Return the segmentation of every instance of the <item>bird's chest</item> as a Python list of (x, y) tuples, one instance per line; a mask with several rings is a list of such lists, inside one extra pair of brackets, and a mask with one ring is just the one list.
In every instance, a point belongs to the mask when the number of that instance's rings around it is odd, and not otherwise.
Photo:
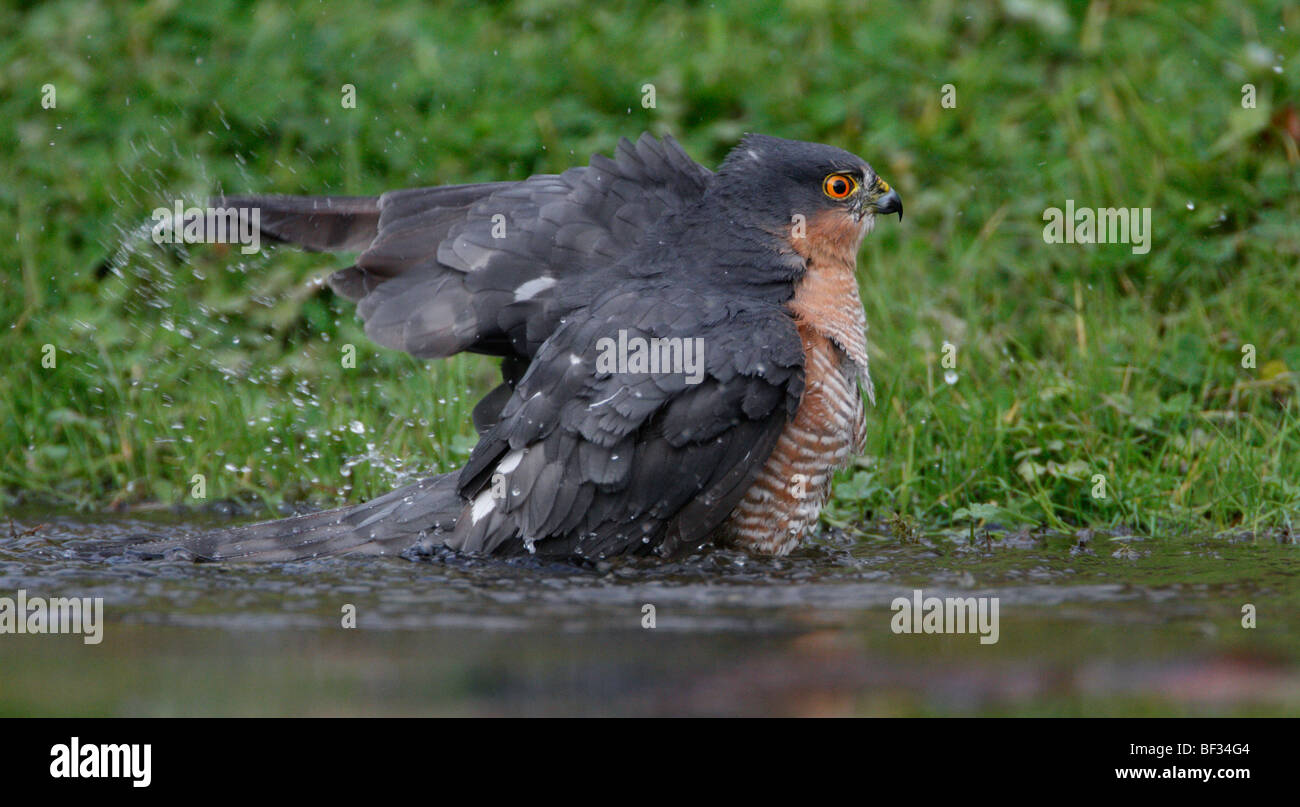
[(854, 275), (839, 272), (809, 288), (806, 280), (792, 304), (805, 352), (805, 390), (794, 418), (787, 424), (774, 449), (728, 523), (728, 539), (758, 553), (784, 555), (794, 548), (808, 529), (816, 524), (820, 510), (827, 500), (834, 471), (845, 466), (853, 454), (861, 450), (865, 436), (864, 404), (859, 383), (872, 395), (866, 362), (864, 320)]

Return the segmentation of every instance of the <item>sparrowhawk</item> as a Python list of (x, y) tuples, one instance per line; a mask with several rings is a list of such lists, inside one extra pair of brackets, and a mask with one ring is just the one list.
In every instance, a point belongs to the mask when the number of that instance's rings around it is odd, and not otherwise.
[(360, 252), (355, 264), (330, 276), (332, 289), (356, 302), (368, 335), (380, 344), (431, 359), (466, 352), (501, 357), (502, 382), (472, 410), (478, 441), (464, 467), (398, 489), (362, 504), (210, 533), (183, 542), (201, 560), (288, 559), (354, 552), (399, 553), (442, 546), (466, 552), (592, 559), (626, 553), (665, 555), (715, 540), (766, 554), (786, 554), (815, 525), (835, 471), (863, 446), (865, 396), (872, 398), (855, 256), (877, 213), (903, 213), (899, 196), (864, 160), (840, 148), (755, 134), (744, 137), (714, 173), (692, 160), (675, 140), (647, 135), (558, 175), (537, 175), (524, 180), (391, 191), (375, 197), (250, 196), (215, 199), (218, 206), (258, 210), (263, 237), (318, 251)]

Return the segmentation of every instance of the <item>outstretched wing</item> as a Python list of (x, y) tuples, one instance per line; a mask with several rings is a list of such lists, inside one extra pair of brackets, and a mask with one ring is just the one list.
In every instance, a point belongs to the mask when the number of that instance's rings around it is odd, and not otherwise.
[(595, 268), (610, 266), (629, 251), (663, 215), (699, 197), (712, 173), (692, 160), (670, 136), (659, 141), (646, 133), (635, 144), (623, 138), (612, 159), (596, 154), (588, 166), (520, 181), (390, 191), (378, 197), (222, 197), (214, 205), (259, 209), (262, 233), (270, 239), (299, 244), (311, 250), (342, 251), (362, 250), (354, 266), (333, 273), (329, 282), (341, 294), (356, 301), (368, 334), (380, 344), (424, 357), (444, 357), (463, 351), (529, 358), (550, 334), (558, 317), (545, 311), (557, 285)]
[(320, 251), (362, 251), (355, 264), (330, 276), (331, 287), (356, 302), (368, 335), (379, 344), (423, 357), (445, 357), (464, 351), (507, 357), (502, 369), (505, 383), (488, 394), (475, 409), (475, 422), (481, 432), (496, 421), (501, 405), (541, 344), (553, 333), (564, 311), (555, 301), (559, 292), (594, 269), (607, 267), (632, 250), (656, 221), (700, 197), (712, 172), (692, 160), (674, 139), (642, 135), (635, 144), (622, 138), (612, 159), (594, 154), (588, 166), (519, 181), (400, 190), (373, 197), (227, 196), (212, 202), (221, 207), (258, 208), (263, 236)]
[(358, 300), (368, 335), (381, 344), (424, 357), (442, 357), (463, 351), (530, 357), (553, 330), (557, 316), (546, 311), (557, 284), (615, 262), (635, 246), (646, 231), (667, 212), (699, 196), (710, 172), (690, 159), (675, 141), (643, 135), (635, 145), (623, 138), (612, 160), (596, 154), (588, 166), (499, 186), (465, 207), (448, 206), (441, 189), (398, 191), (381, 196), (378, 235), (353, 266), (335, 274), (330, 280), (341, 293)]
[[(751, 484), (798, 405), (803, 389), (803, 350), (794, 322), (781, 307), (683, 288), (612, 292), (571, 316), (543, 345), (502, 411), (500, 420), (481, 438), (459, 479), (461, 495), (469, 501), (447, 543), (451, 548), (477, 552), (534, 550), (546, 554), (590, 557), (656, 550), (665, 553), (703, 541), (726, 519)], [(671, 356), (651, 373), (634, 364), (638, 337)], [(670, 360), (674, 349), (680, 348), (681, 363)], [(694, 351), (703, 349), (702, 360), (693, 365)]]

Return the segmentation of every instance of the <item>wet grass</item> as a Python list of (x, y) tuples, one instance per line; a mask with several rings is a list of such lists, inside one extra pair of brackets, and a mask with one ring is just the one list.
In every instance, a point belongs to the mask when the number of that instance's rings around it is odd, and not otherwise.
[[(1300, 348), (1294, 310), (1300, 291), (1296, 6), (1280, 2), (1123, 5), (1095, 3), (968, 4), (936, 0), (894, 6), (823, 2), (686, 7), (646, 4), (620, 14), (552, 2), (377, 10), (367, 3), (176, 4), (152, 1), (119, 12), (68, 1), (0, 10), (0, 230), (0, 353), (0, 483), (8, 500), (83, 506), (194, 503), (194, 475), (203, 474), (207, 500), (328, 503), (372, 497), (409, 473), (456, 467), (470, 447), (469, 407), (493, 376), (492, 362), (469, 358), (429, 365), (372, 346), (362, 334), (351, 307), (316, 282), (338, 260), (283, 251), (251, 257), (209, 248), (175, 252), (143, 247), (131, 234), (157, 206), (225, 191), (373, 193), (393, 187), (508, 178), (560, 171), (643, 130), (676, 135), (698, 159), (713, 165), (745, 130), (836, 143), (864, 155), (906, 199), (907, 220), (882, 224), (863, 249), (860, 274), (878, 395), (866, 458), (842, 478), (827, 520), (839, 524), (878, 519), (976, 529), (991, 521), (1058, 528), (1123, 525), (1143, 533), (1287, 530), (1300, 503)], [(1069, 199), (1084, 207), (1152, 207), (1152, 251), (1043, 244), (1041, 211)], [(358, 109), (340, 109), (342, 84), (358, 87)], [(58, 108), (40, 108), (44, 84), (56, 85)], [(342, 345), (358, 347), (356, 369), (340, 366)], [(1259, 106), (1243, 110), (1241, 86), (1254, 84)], [(644, 83), (655, 83), (657, 108), (641, 107)], [(941, 107), (941, 85), (954, 84), (957, 107)], [(941, 364), (945, 341), (956, 347), (956, 367)], [(42, 346), (55, 347), (57, 367), (42, 367)], [(1243, 368), (1243, 345), (1255, 346), (1255, 366)]]

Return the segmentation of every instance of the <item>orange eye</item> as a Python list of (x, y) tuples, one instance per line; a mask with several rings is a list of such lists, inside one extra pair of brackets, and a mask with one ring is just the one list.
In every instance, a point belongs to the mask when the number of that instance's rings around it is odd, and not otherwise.
[(847, 174), (831, 174), (826, 177), (823, 183), (823, 191), (828, 197), (838, 200), (845, 199), (857, 190), (858, 184), (855, 178)]

